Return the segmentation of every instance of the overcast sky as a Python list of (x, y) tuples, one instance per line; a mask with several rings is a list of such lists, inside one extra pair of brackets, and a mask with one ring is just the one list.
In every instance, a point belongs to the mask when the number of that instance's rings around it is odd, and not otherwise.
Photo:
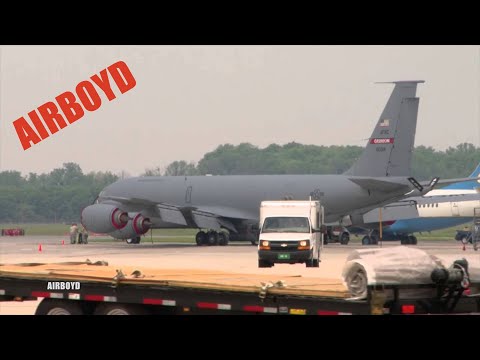
[[(431, 146), (440, 151), (466, 141), (480, 147), (480, 47), (472, 46), (0, 46), (0, 170), (18, 170), (25, 174), (32, 172), (48, 172), (66, 162), (77, 162), (84, 171), (124, 171), (137, 176), (149, 167), (164, 167), (174, 160), (199, 161), (206, 152), (213, 151), (219, 144), (249, 142), (260, 147), (291, 142), (320, 145), (355, 145), (364, 146), (393, 88), (391, 84), (373, 84), (378, 81), (423, 79), (427, 82), (418, 86), (420, 101), (415, 145)], [(86, 113), (84, 117), (24, 151), (12, 124), (17, 119), (66, 91), (74, 91), (77, 84), (120, 60), (126, 61), (138, 84), (123, 95), (113, 86), (117, 98), (109, 102), (101, 91), (102, 105), (98, 110)]]

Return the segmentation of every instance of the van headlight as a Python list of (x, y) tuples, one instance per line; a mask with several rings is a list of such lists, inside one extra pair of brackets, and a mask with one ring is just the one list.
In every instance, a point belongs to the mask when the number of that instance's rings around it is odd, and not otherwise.
[(270, 250), (270, 246), (269, 241), (265, 240), (261, 240), (259, 243), (259, 249), (262, 250)]
[(310, 248), (310, 241), (308, 240), (302, 240), (298, 242), (298, 250), (309, 250)]

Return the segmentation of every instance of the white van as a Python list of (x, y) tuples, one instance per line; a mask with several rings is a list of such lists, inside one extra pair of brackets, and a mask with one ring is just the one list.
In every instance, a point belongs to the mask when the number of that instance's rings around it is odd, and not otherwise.
[(260, 207), (260, 228), (258, 248), (258, 267), (271, 267), (276, 263), (287, 263), (291, 264), (300, 263), (304, 263), (308, 267), (319, 267), (320, 257), (321, 250), (323, 246), (323, 238), (326, 228), (324, 225), (324, 211), (319, 201), (262, 201)]

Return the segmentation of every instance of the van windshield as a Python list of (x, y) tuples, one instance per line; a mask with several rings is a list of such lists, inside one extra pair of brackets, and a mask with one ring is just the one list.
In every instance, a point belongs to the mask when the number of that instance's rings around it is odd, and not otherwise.
[(304, 233), (310, 233), (310, 226), (309, 221), (307, 217), (266, 217), (262, 229), (263, 233), (283, 232)]

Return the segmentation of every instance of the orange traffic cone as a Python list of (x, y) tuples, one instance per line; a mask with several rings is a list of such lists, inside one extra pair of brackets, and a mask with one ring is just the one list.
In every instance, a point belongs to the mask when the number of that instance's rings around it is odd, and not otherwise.
[(62, 245), (66, 244), (65, 243), (63, 239), (62, 241)]
[(42, 252), (42, 246), (43, 245), (39, 244), (38, 251), (41, 252)]

